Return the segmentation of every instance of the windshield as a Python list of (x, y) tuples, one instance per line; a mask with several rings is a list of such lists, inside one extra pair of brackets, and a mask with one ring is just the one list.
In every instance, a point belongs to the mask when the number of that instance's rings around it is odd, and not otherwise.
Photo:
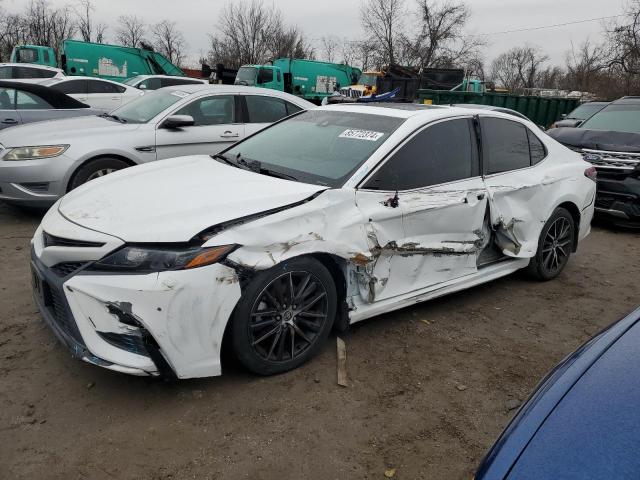
[(134, 123), (139, 124), (148, 122), (155, 117), (171, 106), (185, 98), (189, 94), (178, 90), (158, 90), (144, 95), (111, 112), (111, 115), (118, 117), (118, 119), (126, 123)]
[(38, 63), (38, 50), (31, 48), (22, 48), (17, 51), (16, 57), (17, 62), (24, 63)]
[(358, 82), (359, 85), (371, 86), (375, 86), (377, 83), (377, 75), (373, 74), (363, 73), (360, 77), (359, 81)]
[(253, 67), (241, 67), (238, 71), (236, 76), (235, 83), (237, 85), (254, 86), (255, 84), (257, 72), (257, 68)]
[(587, 119), (594, 114), (603, 108), (604, 105), (594, 104), (583, 104), (568, 114), (566, 118), (571, 119), (583, 120)]
[(124, 84), (131, 86), (135, 86), (137, 83), (143, 79), (144, 79), (144, 76), (140, 75), (139, 75), (131, 78), (124, 82)]
[(333, 187), (341, 187), (361, 165), (387, 140), (391, 133), (397, 129), (404, 119), (386, 116), (347, 112), (341, 111), (313, 110), (304, 112), (269, 128), (224, 152), (224, 156), (232, 160), (258, 161), (262, 168), (293, 177), (299, 181)]
[(585, 129), (611, 131), (631, 133), (640, 133), (640, 104), (610, 104), (602, 110), (594, 115), (583, 123), (580, 127)]

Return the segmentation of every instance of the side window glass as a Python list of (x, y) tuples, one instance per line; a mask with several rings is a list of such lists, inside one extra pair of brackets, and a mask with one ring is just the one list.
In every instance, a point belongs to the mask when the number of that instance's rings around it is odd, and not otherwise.
[(12, 78), (12, 67), (6, 66), (2, 67), (0, 67), (0, 79), (8, 79)]
[(54, 89), (66, 94), (87, 94), (87, 80), (70, 80), (72, 81), (58, 83), (51, 86)]
[(530, 166), (530, 161), (529, 144), (526, 127), (518, 122), (496, 118), (484, 117), (481, 121), (482, 132), (483, 136), (483, 154), (485, 166), (485, 170), (487, 174), (494, 174), (524, 168)]
[(88, 80), (88, 93), (93, 94), (111, 94), (120, 93), (120, 89), (116, 85), (106, 82), (99, 81), (93, 80)]
[(17, 91), (16, 100), (16, 108), (19, 110), (49, 109), (53, 108), (50, 104), (38, 96), (34, 95), (34, 94), (22, 91)]
[(262, 84), (264, 83), (268, 83), (273, 81), (273, 70), (265, 68), (261, 68), (259, 71), (258, 78), (258, 83)]
[(214, 96), (200, 99), (193, 102), (176, 112), (177, 115), (189, 115), (193, 117), (196, 126), (222, 125), (235, 123), (235, 104), (233, 96)]
[(168, 86), (168, 84), (165, 84), (165, 79), (155, 78), (149, 78), (140, 83), (141, 84), (137, 87), (139, 88), (143, 87), (142, 88), (146, 90), (156, 90), (165, 86)]
[(249, 116), (249, 123), (273, 123), (287, 116), (288, 115), (284, 100), (265, 96), (250, 95), (245, 97)]
[(0, 110), (15, 110), (15, 90), (6, 88), (0, 88)]
[(289, 102), (287, 102), (285, 101), (287, 111), (287, 115), (291, 115), (300, 111), (303, 110), (302, 108)]
[(378, 190), (410, 190), (470, 178), (479, 174), (476, 143), (472, 136), (472, 125), (470, 119), (456, 119), (438, 123), (428, 127), (414, 136), (389, 158), (363, 188)]
[(39, 70), (27, 67), (14, 67), (14, 78), (19, 79), (39, 78)]
[(546, 149), (544, 145), (541, 141), (534, 133), (527, 129), (527, 133), (529, 138), (529, 142), (531, 159), (531, 165), (534, 165), (540, 162), (545, 158), (547, 154)]

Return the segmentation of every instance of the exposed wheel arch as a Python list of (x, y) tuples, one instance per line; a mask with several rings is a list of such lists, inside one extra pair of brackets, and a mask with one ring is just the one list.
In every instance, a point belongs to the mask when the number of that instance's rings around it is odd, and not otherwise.
[(102, 154), (87, 159), (77, 166), (72, 173), (69, 178), (66, 185), (65, 190), (66, 194), (70, 192), (70, 187), (73, 183), (73, 181), (79, 171), (85, 166), (91, 162), (102, 159), (109, 158), (117, 159), (127, 163), (130, 167), (138, 164), (129, 158), (121, 155), (115, 154)]

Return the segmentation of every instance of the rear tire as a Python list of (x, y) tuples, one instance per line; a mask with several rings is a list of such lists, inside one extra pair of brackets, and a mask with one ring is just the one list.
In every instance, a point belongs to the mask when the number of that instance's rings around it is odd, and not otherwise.
[(78, 169), (71, 180), (68, 191), (70, 191), (89, 181), (125, 168), (130, 166), (128, 163), (120, 159), (106, 157), (90, 161)]
[(284, 262), (268, 270), (257, 273), (245, 289), (233, 315), (231, 329), (233, 350), (239, 361), (251, 372), (261, 375), (273, 375), (291, 370), (310, 360), (320, 351), (330, 332), (336, 315), (337, 293), (333, 279), (327, 268), (315, 259), (308, 257), (298, 257)]
[(536, 279), (542, 281), (547, 281), (556, 278), (563, 270), (568, 262), (572, 252), (575, 235), (575, 223), (573, 218), (567, 210), (563, 208), (557, 208), (545, 224), (540, 235), (536, 255), (532, 258), (528, 268), (530, 274)]

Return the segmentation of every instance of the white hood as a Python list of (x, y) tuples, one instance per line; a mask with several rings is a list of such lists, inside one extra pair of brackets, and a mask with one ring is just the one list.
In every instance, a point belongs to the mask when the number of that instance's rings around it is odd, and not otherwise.
[(66, 195), (59, 204), (59, 212), (69, 220), (84, 227), (118, 237), (124, 241), (133, 243), (178, 242), (188, 241), (201, 231), (218, 224), (298, 202), (327, 187), (301, 183), (270, 177), (222, 164), (208, 156), (191, 156), (160, 161), (126, 169), (96, 180), (91, 181)]

